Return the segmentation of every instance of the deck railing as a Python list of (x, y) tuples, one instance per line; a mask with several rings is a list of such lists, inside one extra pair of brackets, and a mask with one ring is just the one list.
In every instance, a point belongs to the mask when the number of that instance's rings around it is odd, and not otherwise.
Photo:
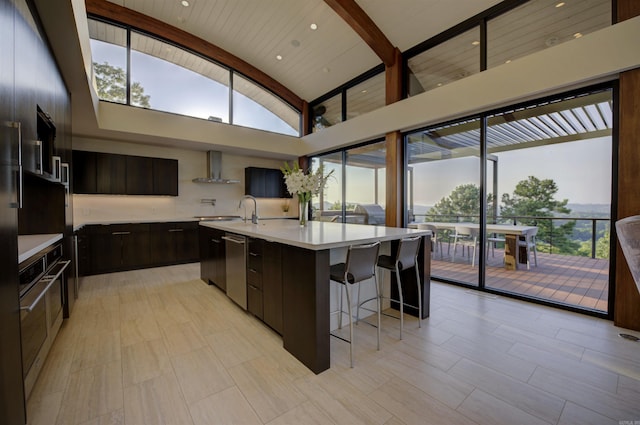
[[(589, 221), (591, 230), (590, 242), (591, 248), (591, 258), (596, 258), (596, 249), (598, 237), (598, 222), (604, 222), (606, 231), (610, 229), (611, 218), (598, 217), (555, 217), (533, 216), (498, 216), (494, 221), (492, 216), (487, 219), (493, 223), (510, 224), (517, 225), (522, 224), (539, 226), (541, 222), (548, 221), (550, 225), (548, 227), (550, 231), (538, 234), (538, 239), (547, 242), (543, 245), (538, 246), (538, 250), (547, 252), (552, 254), (553, 243), (554, 239), (554, 229), (558, 226), (553, 223), (561, 224), (565, 222), (572, 221), (576, 222), (581, 221)], [(423, 222), (479, 222), (479, 216), (465, 215), (444, 215), (422, 214), (414, 214), (414, 222), (418, 223)]]

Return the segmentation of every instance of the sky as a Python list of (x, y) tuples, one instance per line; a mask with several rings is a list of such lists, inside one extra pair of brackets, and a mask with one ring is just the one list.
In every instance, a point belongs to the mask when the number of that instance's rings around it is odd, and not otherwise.
[[(223, 122), (229, 122), (229, 100), (228, 87), (201, 75), (164, 60), (132, 50), (132, 64), (131, 77), (133, 82), (139, 82), (144, 89), (144, 94), (149, 95), (152, 109), (206, 119), (213, 117), (221, 118)], [(274, 114), (255, 102), (237, 92), (234, 92), (234, 124), (298, 136), (298, 130), (292, 128)], [(126, 52), (123, 47), (91, 39), (92, 60), (99, 63), (107, 63), (126, 69)]]

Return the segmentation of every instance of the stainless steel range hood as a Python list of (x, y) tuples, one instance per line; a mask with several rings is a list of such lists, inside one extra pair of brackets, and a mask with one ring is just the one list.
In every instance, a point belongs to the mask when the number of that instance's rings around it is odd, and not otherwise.
[(193, 179), (192, 181), (196, 183), (230, 184), (236, 183), (240, 183), (240, 180), (232, 179), (226, 179), (221, 176), (222, 164), (222, 153), (218, 151), (207, 151), (207, 162), (208, 176)]

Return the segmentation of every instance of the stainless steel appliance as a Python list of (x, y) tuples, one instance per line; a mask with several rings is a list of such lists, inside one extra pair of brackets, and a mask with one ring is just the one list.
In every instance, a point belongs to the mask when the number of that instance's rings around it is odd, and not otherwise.
[(19, 272), (20, 313), (23, 372), (26, 398), (31, 391), (46, 357), (62, 323), (62, 313), (65, 279), (64, 272), (71, 261), (62, 261), (63, 253), (62, 244), (56, 244), (41, 251), (20, 264)]
[(224, 235), (226, 254), (226, 294), (235, 302), (245, 310), (247, 309), (247, 296), (246, 273), (246, 237), (235, 234), (227, 233)]

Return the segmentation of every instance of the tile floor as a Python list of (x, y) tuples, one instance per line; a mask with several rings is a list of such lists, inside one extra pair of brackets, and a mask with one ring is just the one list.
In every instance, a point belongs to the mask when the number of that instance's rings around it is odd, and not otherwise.
[(180, 424), (380, 424), (493, 424), (625, 424), (640, 420), (640, 343), (624, 340), (617, 335), (622, 331), (640, 336), (638, 332), (619, 329), (607, 321), (437, 283), (432, 283), (431, 315), (420, 330), (414, 318), (405, 320), (405, 339), (398, 341), (398, 320), (383, 318), (381, 351), (375, 349), (375, 328), (361, 324), (356, 328), (355, 369), (348, 368), (348, 344), (332, 338), (332, 368), (316, 376), (284, 350), (279, 336), (233, 304), (222, 292), (199, 281), (199, 264), (193, 264), (87, 277), (83, 279), (80, 295), (71, 319), (65, 321), (27, 405), (29, 425)]

